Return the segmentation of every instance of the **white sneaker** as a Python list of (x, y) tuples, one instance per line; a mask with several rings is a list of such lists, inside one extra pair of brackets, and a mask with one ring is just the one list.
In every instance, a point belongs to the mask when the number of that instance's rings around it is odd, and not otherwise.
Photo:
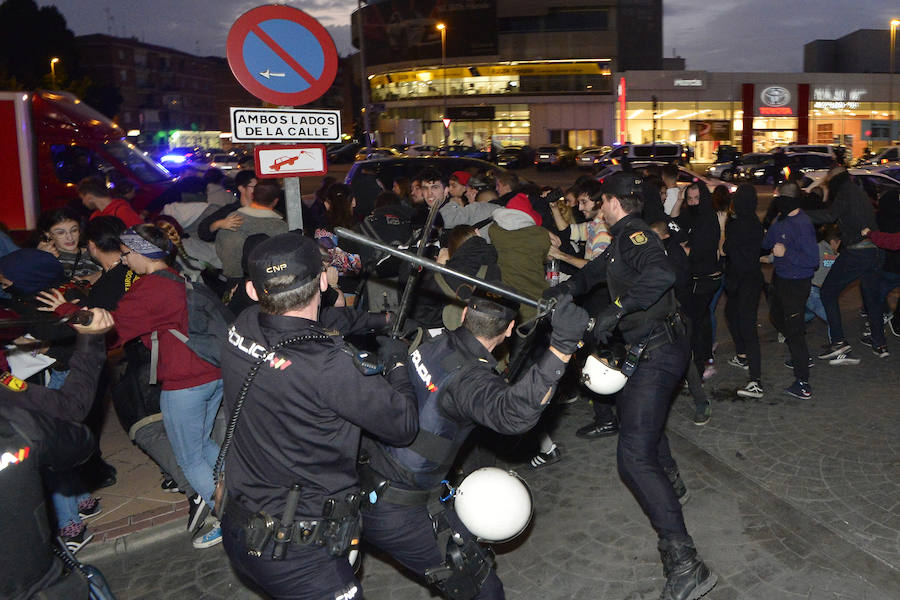
[(747, 383), (745, 387), (737, 390), (737, 395), (741, 397), (760, 399), (764, 396), (764, 391), (759, 382), (751, 380)]
[(222, 542), (222, 533), (220, 524), (218, 520), (217, 520), (207, 527), (205, 527), (192, 539), (192, 544), (195, 548), (202, 549), (212, 547)]

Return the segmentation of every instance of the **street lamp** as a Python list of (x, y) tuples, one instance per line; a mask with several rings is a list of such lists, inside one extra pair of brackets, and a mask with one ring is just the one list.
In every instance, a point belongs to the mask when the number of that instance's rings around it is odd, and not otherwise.
[(894, 75), (896, 31), (897, 28), (900, 24), (900, 20), (896, 19), (892, 19), (890, 22), (890, 53), (889, 57), (890, 65), (890, 73), (889, 84), (890, 88), (889, 93), (889, 107), (890, 119), (894, 119), (893, 93)]
[(55, 65), (61, 60), (57, 57), (53, 57), (50, 61), (52, 86), (55, 90), (57, 86), (55, 71)]
[[(441, 61), (443, 85), (443, 119), (447, 119), (447, 89), (446, 68), (445, 64), (446, 60), (446, 24), (442, 23), (437, 23), (436, 28), (441, 32)], [(444, 130), (444, 146), (445, 152), (449, 145), (449, 127), (446, 120), (443, 120)]]

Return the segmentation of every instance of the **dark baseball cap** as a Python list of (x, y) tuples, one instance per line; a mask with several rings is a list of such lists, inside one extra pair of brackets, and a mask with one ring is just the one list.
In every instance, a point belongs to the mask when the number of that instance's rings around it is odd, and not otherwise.
[[(312, 239), (297, 233), (284, 233), (262, 241), (251, 251), (247, 262), (248, 274), (259, 296), (290, 291), (301, 287), (320, 275), (324, 267), (321, 250), (318, 244)], [(287, 286), (272, 287), (268, 283), (271, 279), (286, 275), (295, 275), (294, 281)]]
[(643, 183), (643, 179), (635, 174), (626, 172), (617, 172), (605, 178), (602, 182), (601, 194), (619, 197), (625, 197), (631, 195), (641, 195), (641, 187)]

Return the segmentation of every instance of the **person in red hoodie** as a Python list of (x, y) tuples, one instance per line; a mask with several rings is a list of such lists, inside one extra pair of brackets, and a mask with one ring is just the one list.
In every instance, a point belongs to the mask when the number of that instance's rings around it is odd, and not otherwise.
[(113, 198), (105, 180), (96, 176), (83, 178), (78, 185), (78, 194), (84, 206), (94, 212), (89, 216), (91, 220), (99, 216), (115, 216), (122, 220), (127, 227), (133, 227), (143, 223), (143, 219), (136, 213), (128, 202), (121, 198)]
[[(166, 431), (178, 463), (189, 482), (209, 508), (213, 506), (213, 471), (220, 447), (209, 437), (224, 393), (220, 369), (201, 358), (169, 331), (175, 330), (188, 335), (188, 311), (185, 285), (180, 276), (174, 280), (156, 273), (167, 270), (177, 275), (174, 269), (175, 249), (167, 236), (156, 226), (145, 224), (126, 230), (120, 237), (123, 263), (140, 276), (111, 312), (118, 337), (114, 345), (118, 346), (139, 337), (146, 347), (151, 349), (151, 333), (156, 332), (158, 336), (159, 354), (157, 374), (161, 387), (160, 405)], [(38, 298), (51, 310), (62, 317), (76, 311), (79, 305), (65, 301), (57, 291), (42, 293)], [(209, 531), (203, 532), (194, 539), (194, 547), (208, 547), (221, 542), (221, 533), (216, 522)]]

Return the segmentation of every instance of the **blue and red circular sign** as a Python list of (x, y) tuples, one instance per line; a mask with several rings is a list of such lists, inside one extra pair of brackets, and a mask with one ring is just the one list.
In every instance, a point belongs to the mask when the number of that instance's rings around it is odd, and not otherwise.
[(302, 105), (321, 97), (334, 81), (337, 70), (337, 52), (331, 36), (319, 22), (301, 10), (284, 5), (265, 5), (250, 10), (237, 19), (228, 34), (226, 48), (229, 65), (238, 82), (248, 91), (261, 100), (278, 105)]

